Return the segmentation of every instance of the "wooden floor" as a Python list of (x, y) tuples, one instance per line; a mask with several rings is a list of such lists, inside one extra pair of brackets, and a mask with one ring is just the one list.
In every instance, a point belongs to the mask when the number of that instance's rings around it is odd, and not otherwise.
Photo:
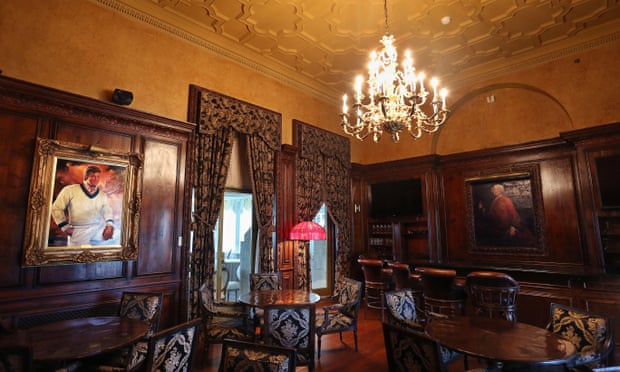
[[(370, 309), (366, 312), (365, 308), (361, 308), (358, 329), (358, 343), (359, 351), (355, 353), (353, 332), (345, 332), (343, 336), (343, 343), (341, 343), (338, 334), (326, 335), (322, 337), (322, 343), (321, 358), (315, 360), (315, 371), (353, 371), (357, 372), (368, 371), (384, 372), (388, 370), (382, 331), (380, 310)], [(206, 358), (202, 355), (196, 361), (196, 371), (207, 372), (216, 372), (220, 362), (221, 345), (212, 345)], [(449, 365), (449, 372), (464, 371), (462, 361), (457, 361)], [(319, 301), (317, 314), (321, 313), (319, 307), (325, 304)], [(299, 367), (296, 371), (306, 371), (307, 367)]]

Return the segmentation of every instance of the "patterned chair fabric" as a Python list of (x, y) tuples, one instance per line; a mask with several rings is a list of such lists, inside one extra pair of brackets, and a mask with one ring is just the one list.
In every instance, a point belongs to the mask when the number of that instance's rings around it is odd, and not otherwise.
[(272, 272), (270, 273), (254, 273), (250, 274), (250, 290), (277, 290), (281, 289), (280, 282), (280, 272)]
[(447, 372), (447, 369), (441, 358), (439, 343), (423, 333), (404, 328), (386, 323), (383, 323), (383, 333), (388, 364), (390, 372), (407, 372), (411, 371), (428, 372)]
[(550, 321), (547, 327), (550, 331), (563, 337), (569, 340), (576, 346), (578, 355), (574, 365), (592, 368), (605, 366), (607, 362), (613, 365), (614, 332), (613, 319), (598, 315), (579, 309), (563, 305), (552, 303), (550, 307)]
[(296, 350), (292, 348), (288, 348), (251, 342), (248, 342), (225, 339), (223, 342), (220, 366), (218, 372), (252, 371), (259, 372), (265, 371), (270, 372), (294, 372), (296, 367)]
[(175, 326), (159, 332), (150, 337), (146, 360), (146, 371), (150, 372), (155, 371), (165, 371), (188, 372), (193, 370), (193, 362), (200, 329), (200, 319), (194, 319), (194, 320)]
[[(388, 322), (398, 326), (420, 332), (424, 332), (424, 327), (425, 319), (420, 319), (417, 315), (417, 310), (412, 292), (409, 290), (398, 290), (385, 293), (386, 306), (388, 310)], [(446, 348), (440, 345), (440, 352), (443, 363), (450, 363), (462, 357), (462, 354)]]
[(204, 339), (204, 352), (207, 353), (209, 344), (222, 343), (224, 339), (230, 339), (246, 341), (254, 341), (254, 330), (250, 328), (249, 321), (249, 313), (244, 305), (236, 303), (215, 303), (212, 289), (203, 284), (200, 289), (200, 306), (203, 325)]
[(323, 307), (323, 316), (317, 318), (316, 327), (316, 333), (318, 337), (317, 353), (320, 360), (321, 342), (322, 335), (333, 333), (339, 333), (342, 342), (342, 332), (348, 331), (352, 331), (354, 335), (355, 351), (358, 352), (358, 342), (357, 331), (358, 315), (363, 292), (362, 291), (362, 282), (348, 278), (345, 278), (340, 286), (338, 296), (338, 303), (333, 305)]
[(0, 348), (0, 372), (28, 372), (32, 370), (32, 354), (31, 349), (27, 346), (7, 346)]
[[(424, 333), (383, 322), (383, 330), (386, 353), (390, 372), (447, 372), (448, 370), (445, 364), (442, 360), (440, 345), (437, 341), (432, 339)], [(500, 371), (494, 368), (492, 369), (471, 369), (465, 371), (467, 372)]]
[(421, 331), (423, 330), (423, 319), (418, 319), (416, 304), (411, 290), (407, 289), (402, 289), (385, 293), (386, 306), (388, 310), (388, 322), (399, 326), (412, 328)]
[(95, 361), (88, 364), (98, 364), (93, 369), (102, 372), (116, 372), (131, 371), (135, 370), (144, 364), (148, 346), (148, 338), (158, 330), (163, 300), (163, 293), (123, 292), (121, 299), (119, 316), (148, 322), (150, 325), (146, 339), (135, 343), (114, 353), (95, 358)]
[(307, 365), (310, 372), (314, 371), (315, 333), (315, 304), (274, 304), (263, 307), (265, 316), (262, 333), (263, 340), (266, 344), (292, 348), (296, 350), (297, 354), (296, 365)]

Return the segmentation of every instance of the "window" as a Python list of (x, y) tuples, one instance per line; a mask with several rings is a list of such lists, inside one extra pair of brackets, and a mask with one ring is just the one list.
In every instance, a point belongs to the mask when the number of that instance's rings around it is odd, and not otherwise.
[(214, 232), (215, 242), (215, 250), (216, 290), (216, 298), (225, 301), (237, 301), (239, 294), (249, 291), (249, 275), (252, 264), (253, 251), (252, 247), (253, 231), (253, 202), (251, 193), (226, 191), (224, 195), (223, 207), (220, 212), (220, 216)]

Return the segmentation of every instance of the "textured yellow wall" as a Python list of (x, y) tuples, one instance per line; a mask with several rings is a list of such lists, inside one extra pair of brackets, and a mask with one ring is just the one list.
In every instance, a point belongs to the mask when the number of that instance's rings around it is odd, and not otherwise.
[[(194, 84), (278, 112), (282, 114), (282, 143), (292, 143), (292, 120), (296, 119), (339, 134), (339, 102), (330, 105), (217, 55), (210, 51), (94, 2), (82, 0), (0, 0), (0, 67), (4, 75), (86, 96), (108, 101), (114, 87), (134, 92), (132, 108), (180, 120), (187, 120), (189, 84)], [(620, 106), (617, 96), (620, 91), (620, 40), (534, 67), (513, 72), (498, 78), (453, 91), (449, 97), (452, 115), (438, 134), (415, 141), (404, 134), (399, 144), (392, 144), (388, 135), (378, 144), (351, 139), (352, 162), (366, 164), (432, 154), (449, 154), (554, 137), (564, 131), (620, 121)], [(494, 96), (495, 103), (487, 103), (488, 96)]]
[(111, 91), (116, 87), (134, 92), (132, 108), (180, 120), (187, 120), (189, 84), (194, 84), (282, 114), (283, 143), (292, 143), (292, 120), (296, 119), (339, 133), (338, 120), (338, 108), (299, 92), (263, 75), (232, 62), (203, 48), (93, 2), (82, 0), (9, 0), (0, 2), (0, 69), (7, 76), (106, 101), (110, 101)]

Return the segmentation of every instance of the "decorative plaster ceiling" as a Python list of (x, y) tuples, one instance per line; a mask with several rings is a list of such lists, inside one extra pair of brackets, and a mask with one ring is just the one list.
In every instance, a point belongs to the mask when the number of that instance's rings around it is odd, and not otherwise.
[[(386, 30), (382, 0), (94, 0), (100, 3), (190, 41), (328, 101), (338, 100), (342, 93), (350, 91), (355, 75), (364, 74), (370, 51), (380, 49), (379, 40)], [(388, 32), (393, 34), (401, 57), (406, 49), (411, 49), (416, 68), (440, 79), (443, 86), (454, 88), (601, 45), (620, 39), (620, 0), (388, 0)], [(451, 22), (441, 22), (448, 16)]]

